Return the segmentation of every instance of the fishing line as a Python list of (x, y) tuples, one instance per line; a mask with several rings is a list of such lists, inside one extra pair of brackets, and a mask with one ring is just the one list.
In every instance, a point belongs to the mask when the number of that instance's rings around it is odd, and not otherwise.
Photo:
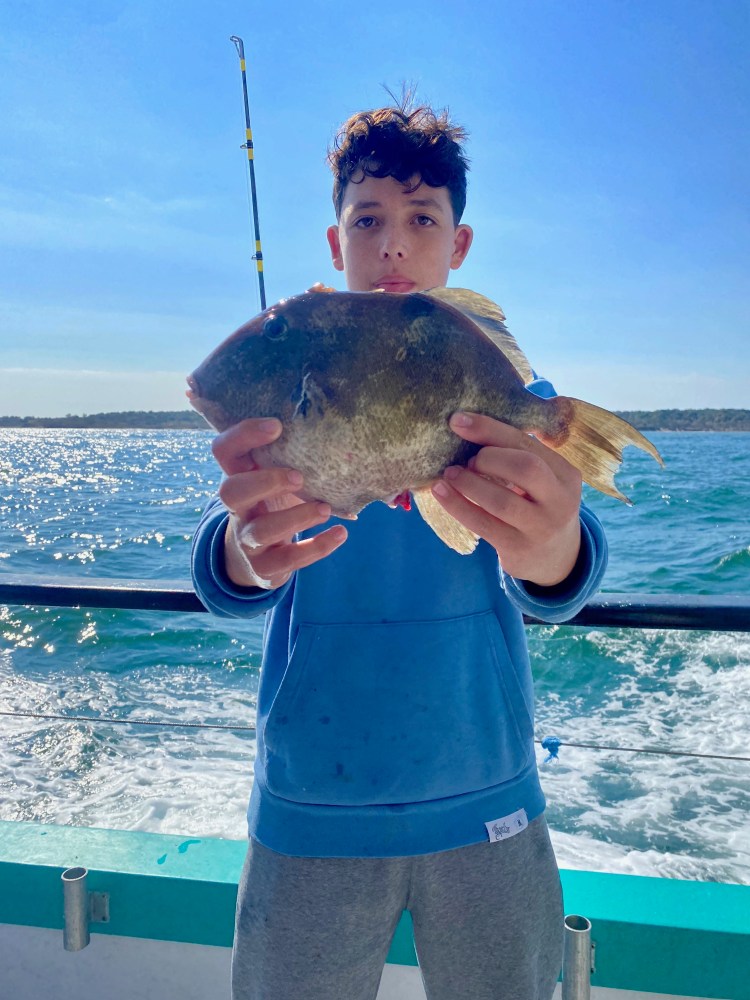
[(750, 758), (741, 756), (699, 753), (695, 752), (654, 748), (643, 748), (593, 744), (562, 741), (555, 737), (548, 737), (541, 740), (534, 740), (549, 752), (545, 762), (557, 760), (559, 750), (562, 746), (622, 752), (643, 753), (655, 755), (687, 757), (722, 760), (750, 762)]
[[(24, 712), (0, 711), (0, 716), (15, 718), (24, 718), (53, 721), (109, 724), (114, 725), (133, 725), (138, 726), (233, 731), (255, 733), (256, 727), (240, 725), (223, 724), (191, 723), (166, 720), (121, 719), (105, 717), (68, 716), (59, 714)], [(557, 752), (561, 746), (621, 752), (643, 753), (655, 755), (691, 757), (717, 760), (750, 762), (750, 757), (703, 753), (653, 748), (641, 748), (560, 741), (554, 738), (533, 741), (549, 751), (548, 759), (557, 759)]]
[(167, 720), (122, 719), (97, 716), (98, 717), (73, 716), (45, 713), (21, 712), (0, 711), (0, 716), (56, 721), (91, 723), (103, 723), (115, 725), (127, 725), (220, 730), (251, 732), (256, 732), (255, 727), (239, 725), (191, 723)]

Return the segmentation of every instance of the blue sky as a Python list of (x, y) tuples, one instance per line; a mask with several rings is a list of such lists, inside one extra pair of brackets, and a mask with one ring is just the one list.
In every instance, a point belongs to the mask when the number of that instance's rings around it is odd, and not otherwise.
[(63, 4), (30, 0), (0, 9), (0, 100), (4, 132), (0, 152), (0, 414), (38, 415), (184, 407), (184, 378), (217, 343), (260, 308), (254, 267), (239, 63), (229, 35), (241, 35), (246, 50), (268, 302), (297, 293), (318, 280), (343, 287), (328, 259), (325, 229), (333, 220), (325, 152), (338, 124), (354, 111), (387, 103), (384, 85), (416, 84), (418, 97), (449, 110), (470, 132), (471, 173), (466, 221), (476, 229), (471, 255), (452, 281), (498, 300), (534, 367), (554, 381), (559, 391), (612, 408), (750, 406), (750, 169), (749, 5), (741, 0), (510, 0), (446, 5), (415, 0), (408, 5), (198, 2), (194, 0), (68, 0)]

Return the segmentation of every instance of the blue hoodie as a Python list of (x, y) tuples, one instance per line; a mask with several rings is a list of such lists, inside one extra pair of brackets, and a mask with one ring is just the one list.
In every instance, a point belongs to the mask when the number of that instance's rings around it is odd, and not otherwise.
[[(581, 509), (582, 545), (576, 569), (563, 584), (545, 590), (503, 574), (494, 549), (482, 540), (471, 556), (458, 555), (444, 544), (417, 513), (373, 502), (348, 523), (349, 539), (330, 556), (298, 572), (283, 586), (267, 593), (238, 587), (225, 574), (223, 541), (228, 513), (217, 498), (206, 507), (193, 543), (193, 574), (196, 591), (208, 609), (222, 616), (247, 618), (267, 613), (257, 713), (257, 756), (248, 816), (249, 834), (273, 851), (294, 856), (384, 857), (412, 855), (454, 849), (521, 829), (544, 810), (533, 741), (533, 688), (522, 613), (553, 623), (571, 618), (598, 588), (606, 565), (606, 541), (599, 520), (583, 505)], [(541, 380), (529, 386), (541, 395), (551, 395), (549, 384)]]

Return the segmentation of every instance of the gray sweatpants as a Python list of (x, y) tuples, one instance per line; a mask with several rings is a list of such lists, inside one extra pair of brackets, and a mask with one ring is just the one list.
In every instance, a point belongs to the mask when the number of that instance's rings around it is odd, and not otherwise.
[(505, 841), (486, 842), (441, 853), (401, 858), (303, 858), (280, 855), (251, 840), (239, 888), (232, 969), (232, 1000), (374, 1000), (393, 933), (404, 909), (411, 911), (417, 954), (428, 1000), (550, 1000), (562, 963), (563, 921), (560, 879), (543, 815), (521, 833)]

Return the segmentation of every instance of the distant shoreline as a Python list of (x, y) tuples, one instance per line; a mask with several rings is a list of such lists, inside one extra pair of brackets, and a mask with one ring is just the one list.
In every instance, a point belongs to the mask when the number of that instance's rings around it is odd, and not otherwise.
[[(210, 430), (205, 420), (194, 410), (178, 411), (123, 411), (106, 413), (75, 415), (54, 418), (5, 416), (0, 418), (0, 428), (43, 428), (197, 430)], [(651, 411), (613, 411), (642, 431), (675, 431), (750, 432), (750, 409), (667, 409)]]
[(205, 419), (195, 411), (191, 410), (182, 411), (123, 411), (77, 415), (68, 414), (63, 417), (20, 417), (14, 416), (0, 417), (0, 428), (69, 428), (92, 429), (150, 429), (211, 430)]

